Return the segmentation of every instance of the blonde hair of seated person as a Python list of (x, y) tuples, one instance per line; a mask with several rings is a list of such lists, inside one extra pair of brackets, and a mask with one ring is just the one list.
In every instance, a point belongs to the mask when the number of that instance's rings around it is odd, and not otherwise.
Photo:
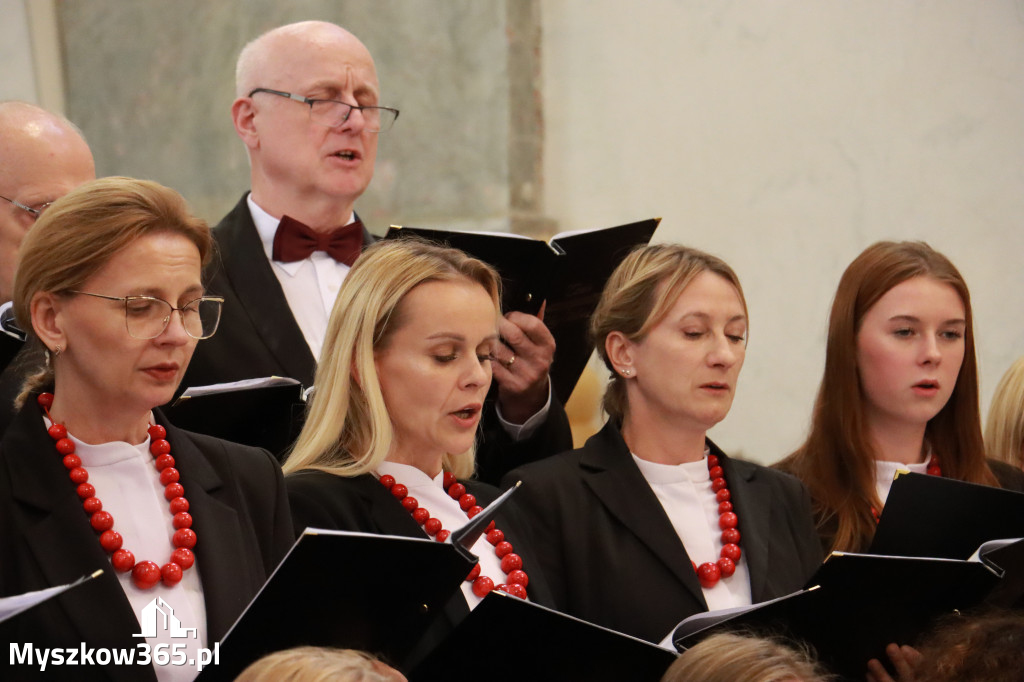
[(708, 637), (693, 647), (682, 653), (662, 677), (661, 682), (825, 682), (836, 679), (825, 672), (806, 650), (798, 649), (776, 640), (747, 634), (719, 633)]
[(236, 678), (234, 682), (408, 682), (402, 674), (370, 655), (356, 650), (306, 646), (279, 651), (265, 656), (251, 664)]

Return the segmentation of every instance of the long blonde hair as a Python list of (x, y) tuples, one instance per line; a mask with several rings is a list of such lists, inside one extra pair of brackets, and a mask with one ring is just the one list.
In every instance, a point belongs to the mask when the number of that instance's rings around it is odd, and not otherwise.
[(984, 434), (986, 452), (989, 457), (1020, 467), (1024, 467), (1024, 356), (1017, 359), (1003, 375), (994, 393), (989, 411)]
[[(305, 424), (293, 449), (283, 466), (285, 473), (306, 469), (325, 471), (336, 475), (350, 477), (374, 471), (390, 452), (395, 434), (384, 400), (374, 360), (375, 351), (384, 347), (393, 333), (404, 324), (401, 304), (407, 294), (422, 283), (433, 281), (470, 281), (483, 287), (494, 303), (496, 315), (500, 315), (500, 279), (490, 266), (455, 249), (442, 248), (414, 238), (381, 242), (367, 249), (347, 275), (333, 308), (315, 378), (315, 390)], [(442, 467), (459, 477), (471, 476), (474, 466), (474, 450), (445, 455)]]

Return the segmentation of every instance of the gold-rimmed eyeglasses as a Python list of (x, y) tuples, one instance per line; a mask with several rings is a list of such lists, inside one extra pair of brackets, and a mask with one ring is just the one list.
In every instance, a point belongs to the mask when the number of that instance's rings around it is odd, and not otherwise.
[(190, 337), (200, 340), (209, 338), (214, 335), (218, 327), (224, 298), (212, 296), (199, 297), (179, 307), (175, 307), (163, 299), (149, 296), (132, 296), (118, 297), (73, 290), (68, 293), (122, 302), (124, 306), (127, 332), (134, 338), (145, 340), (156, 338), (166, 329), (174, 312), (179, 312), (184, 330)]

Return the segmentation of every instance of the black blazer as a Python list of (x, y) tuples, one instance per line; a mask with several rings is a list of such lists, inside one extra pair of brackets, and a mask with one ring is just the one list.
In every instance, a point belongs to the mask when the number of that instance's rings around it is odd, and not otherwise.
[[(683, 618), (708, 609), (690, 558), (659, 501), (634, 462), (615, 424), (610, 422), (580, 449), (510, 472), (505, 482), (523, 481), (518, 500), (521, 511), (528, 517), (531, 544), (539, 559), (557, 608), (573, 616), (653, 642), (660, 642)], [(709, 440), (711, 451), (718, 456), (725, 473), (740, 522), (742, 560), (748, 564), (753, 602), (768, 600), (800, 589), (823, 561), (806, 489), (795, 478), (749, 462), (728, 458)]]
[[(0, 638), (10, 642), (32, 642), (37, 647), (79, 647), (81, 641), (92, 647), (136, 648), (139, 623), (91, 526), (44, 425), (39, 408), (31, 397), (0, 441), (0, 596), (8, 596), (68, 583), (101, 567), (105, 574), (0, 625)], [(294, 538), (282, 474), (276, 461), (267, 452), (176, 429), (155, 410), (157, 422), (166, 426), (199, 539), (195, 551), (207, 612), (207, 636), (210, 647), (220, 640), (291, 546)], [(48, 668), (49, 674), (77, 679), (155, 680), (152, 667), (68, 667)], [(38, 668), (19, 666), (1, 675), (4, 679), (39, 678)]]
[[(207, 291), (225, 298), (220, 325), (215, 335), (198, 344), (180, 388), (275, 375), (294, 378), (307, 387), (314, 385), (316, 361), (297, 323), (265, 253), (244, 196), (213, 231), (219, 250), (204, 274)], [(571, 448), (572, 442), (568, 419), (561, 404), (554, 400), (546, 422), (528, 440), (513, 442), (499, 423), (491, 400), (484, 416), (477, 456), (479, 479), (496, 483), (510, 468)], [(364, 229), (364, 247), (377, 240)]]
[[(318, 471), (306, 470), (290, 474), (285, 478), (296, 536), (309, 527), (421, 538), (426, 537), (422, 529), (404, 508), (375, 477), (369, 474), (347, 478)], [(549, 589), (537, 567), (536, 556), (522, 530), (524, 521), (514, 504), (514, 500), (507, 500), (495, 520), (496, 526), (503, 531), (517, 554), (523, 557), (524, 569), (531, 578), (527, 590), (531, 601), (548, 606), (552, 603)], [(440, 642), (470, 612), (462, 594), (459, 590), (446, 605), (443, 617), (439, 617), (419, 648), (400, 664), (407, 669)], [(463, 481), (468, 491), (475, 496), (481, 506), (486, 506), (499, 494), (496, 488), (478, 481)]]

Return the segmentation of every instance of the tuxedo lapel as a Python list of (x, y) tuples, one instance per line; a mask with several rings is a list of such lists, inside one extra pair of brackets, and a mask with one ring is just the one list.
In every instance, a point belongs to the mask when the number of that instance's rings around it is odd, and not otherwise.
[(598, 435), (588, 440), (583, 449), (581, 465), (584, 482), (613, 516), (644, 543), (658, 559), (668, 567), (679, 581), (706, 611), (707, 606), (691, 560), (663, 508), (633, 460), (617, 428), (609, 422)]
[(282, 369), (281, 374), (297, 379), (307, 386), (312, 385), (316, 362), (290, 308), (279, 283), (266, 256), (244, 195), (235, 207), (214, 231), (220, 252), (220, 265), (241, 306), (260, 339)]

